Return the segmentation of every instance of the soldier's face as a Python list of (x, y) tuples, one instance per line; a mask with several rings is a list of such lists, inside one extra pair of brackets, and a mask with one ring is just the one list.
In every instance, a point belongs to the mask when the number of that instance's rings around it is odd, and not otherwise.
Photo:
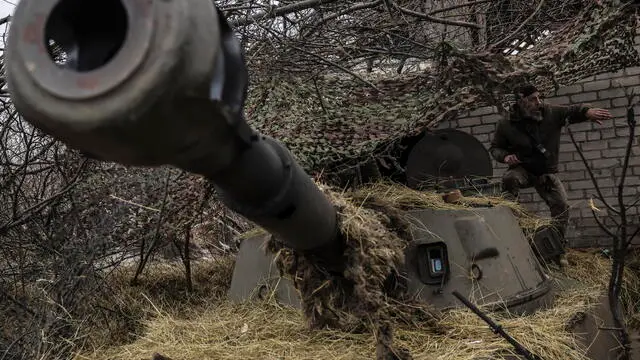
[(542, 113), (541, 109), (542, 105), (542, 100), (541, 100), (539, 92), (535, 92), (526, 97), (520, 98), (519, 103), (521, 108), (524, 112), (527, 115), (538, 120), (541, 120)]
[(520, 99), (520, 104), (526, 111), (531, 112), (535, 112), (539, 111), (541, 106), (542, 106), (542, 103), (539, 92), (534, 92), (528, 96)]

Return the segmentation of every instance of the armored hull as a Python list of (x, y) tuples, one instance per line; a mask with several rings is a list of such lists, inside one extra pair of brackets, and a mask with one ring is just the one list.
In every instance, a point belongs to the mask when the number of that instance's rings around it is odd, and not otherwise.
[[(490, 207), (467, 210), (445, 210), (425, 209), (408, 212), (413, 240), (405, 251), (405, 273), (409, 295), (442, 309), (464, 306), (452, 295), (452, 291), (458, 291), (479, 305), (490, 308), (508, 308), (510, 312), (527, 313), (548, 305), (552, 299), (552, 282), (543, 270), (543, 266), (536, 258), (516, 218), (508, 207)], [(274, 256), (265, 251), (264, 244), (269, 237), (263, 235), (243, 240), (240, 248), (229, 295), (232, 300), (237, 301), (263, 296), (274, 291), (279, 301), (299, 308), (300, 301), (290, 281), (280, 275), (273, 262)]]

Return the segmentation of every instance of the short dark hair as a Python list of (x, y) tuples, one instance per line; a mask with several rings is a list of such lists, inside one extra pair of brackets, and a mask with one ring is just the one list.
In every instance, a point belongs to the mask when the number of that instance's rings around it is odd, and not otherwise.
[(527, 83), (523, 83), (516, 87), (514, 90), (517, 99), (518, 99), (522, 97), (526, 97), (536, 92), (538, 92), (538, 90), (533, 84)]

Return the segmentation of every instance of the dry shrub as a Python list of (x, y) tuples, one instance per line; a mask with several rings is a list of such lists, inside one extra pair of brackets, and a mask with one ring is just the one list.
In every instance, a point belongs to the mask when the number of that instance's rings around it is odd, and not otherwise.
[(188, 291), (184, 276), (184, 269), (180, 263), (150, 263), (134, 287), (129, 283), (135, 271), (135, 267), (125, 266), (117, 269), (107, 276), (106, 282), (110, 287), (111, 296), (95, 299), (95, 303), (87, 305), (95, 309), (106, 310), (107, 316), (104, 311), (94, 311), (102, 315), (93, 319), (89, 327), (84, 330), (88, 332), (85, 348), (97, 349), (107, 346), (113, 346), (134, 341), (136, 337), (145, 332), (144, 322), (159, 315), (159, 310), (176, 318), (187, 316), (223, 299), (230, 284), (233, 270), (234, 258), (229, 256), (211, 260), (193, 261), (192, 268), (193, 291)]

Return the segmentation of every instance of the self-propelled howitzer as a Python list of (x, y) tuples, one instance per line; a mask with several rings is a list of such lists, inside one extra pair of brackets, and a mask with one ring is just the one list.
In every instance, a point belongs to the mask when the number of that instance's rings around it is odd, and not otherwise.
[[(337, 213), (333, 205), (280, 142), (256, 132), (244, 120), (243, 109), (247, 91), (248, 77), (240, 46), (222, 13), (208, 0), (22, 0), (16, 7), (5, 52), (6, 78), (14, 105), (23, 118), (46, 133), (94, 158), (136, 166), (170, 165), (204, 176), (214, 184), (226, 205), (261, 226), (290, 248), (311, 253), (331, 268), (342, 267), (343, 243), (338, 230)], [(515, 218), (507, 207), (450, 210), (418, 209), (410, 212), (412, 241), (404, 252), (407, 294), (442, 309), (461, 305), (451, 291), (470, 294), (486, 308), (506, 308), (515, 312), (530, 313), (553, 303), (552, 282), (536, 259)], [(238, 253), (230, 293), (231, 300), (242, 301), (275, 289), (280, 301), (299, 306), (297, 295), (273, 267), (272, 255), (263, 251), (264, 240), (259, 236), (244, 240)], [(459, 138), (455, 133), (437, 133), (441, 142), (427, 135), (409, 155), (407, 177), (417, 184), (428, 168), (443, 170), (432, 144), (451, 148), (445, 142)], [(611, 334), (600, 332), (595, 318), (611, 318), (603, 304), (601, 315), (579, 322), (573, 331), (586, 334), (584, 343), (590, 345), (589, 359), (609, 359), (617, 343)], [(452, 171), (464, 164), (465, 150), (459, 153), (449, 150), (445, 159)]]
[(136, 166), (172, 165), (190, 172), (203, 175), (214, 184), (226, 205), (263, 227), (291, 248), (311, 252), (320, 258), (334, 261), (340, 258), (341, 246), (338, 238), (336, 212), (331, 203), (280, 142), (256, 132), (244, 121), (243, 108), (247, 93), (248, 75), (240, 44), (220, 10), (210, 1), (105, 0), (101, 1), (63, 0), (23, 0), (17, 5), (10, 30), (5, 61), (7, 82), (14, 105), (23, 118), (46, 133), (93, 158)]

